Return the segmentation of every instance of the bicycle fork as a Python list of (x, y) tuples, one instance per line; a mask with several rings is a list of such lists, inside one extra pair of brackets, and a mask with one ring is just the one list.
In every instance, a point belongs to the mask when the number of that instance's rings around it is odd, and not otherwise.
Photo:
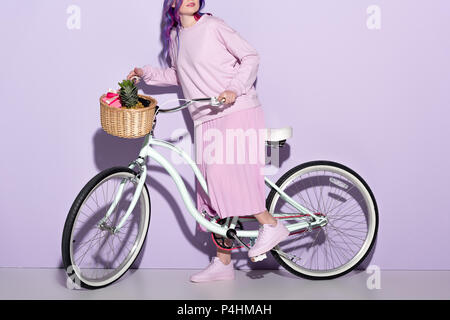
[(135, 206), (140, 196), (146, 179), (147, 173), (147, 168), (143, 157), (139, 156), (137, 159), (130, 163), (128, 167), (132, 170), (137, 164), (140, 170), (135, 177), (131, 178), (132, 183), (139, 181), (130, 204), (125, 214), (122, 218), (117, 226), (113, 227), (106, 224), (106, 221), (114, 211), (122, 196), (124, 187), (128, 179), (129, 178), (123, 178), (119, 185), (117, 194), (116, 194), (113, 202), (105, 215), (96, 226), (103, 230), (108, 230), (114, 234), (118, 233), (120, 229), (128, 218)]

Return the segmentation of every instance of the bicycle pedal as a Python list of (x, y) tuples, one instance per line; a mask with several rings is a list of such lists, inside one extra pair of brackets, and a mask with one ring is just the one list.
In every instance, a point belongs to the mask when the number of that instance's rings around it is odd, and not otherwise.
[(265, 253), (254, 257), (251, 257), (251, 261), (254, 262), (258, 262), (263, 260), (267, 258), (267, 254)]

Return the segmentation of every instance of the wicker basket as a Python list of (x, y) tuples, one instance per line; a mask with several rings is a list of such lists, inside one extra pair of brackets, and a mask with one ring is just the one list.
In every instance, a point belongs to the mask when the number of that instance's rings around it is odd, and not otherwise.
[(154, 98), (147, 96), (139, 95), (139, 100), (146, 107), (138, 109), (118, 108), (111, 107), (101, 100), (107, 95), (105, 94), (100, 97), (100, 113), (101, 125), (104, 131), (111, 135), (123, 138), (128, 138), (130, 139), (143, 137), (149, 133), (152, 127), (155, 114), (155, 110), (157, 102)]

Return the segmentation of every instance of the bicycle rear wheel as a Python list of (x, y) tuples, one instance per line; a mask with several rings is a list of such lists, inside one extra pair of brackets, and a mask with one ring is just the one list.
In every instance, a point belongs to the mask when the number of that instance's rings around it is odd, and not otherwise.
[[(316, 214), (325, 215), (329, 221), (326, 226), (292, 232), (287, 239), (274, 248), (281, 251), (280, 255), (274, 250), (270, 251), (274, 257), (285, 269), (298, 276), (310, 279), (329, 279), (341, 276), (356, 268), (365, 258), (370, 251), (375, 241), (378, 228), (378, 210), (374, 195), (367, 184), (356, 172), (341, 164), (334, 162), (321, 160), (308, 162), (295, 167), (288, 171), (275, 184), (296, 201)], [(266, 207), (270, 213), (297, 213), (299, 212), (279, 196), (273, 188), (266, 199)], [(297, 219), (286, 220), (286, 224), (298, 222), (306, 216), (297, 214)]]
[[(150, 199), (148, 190), (145, 184), (134, 208), (127, 220), (118, 233), (112, 233), (113, 228), (118, 225), (121, 219), (127, 211), (137, 187), (136, 172), (126, 167), (114, 167), (103, 171), (90, 180), (80, 192), (72, 205), (65, 222), (62, 240), (62, 254), (64, 267), (70, 280), (82, 287), (92, 289), (104, 287), (118, 280), (131, 266), (141, 251), (147, 235), (150, 218)], [(122, 182), (124, 186), (122, 196), (104, 225), (98, 227), (98, 224), (108, 211)]]

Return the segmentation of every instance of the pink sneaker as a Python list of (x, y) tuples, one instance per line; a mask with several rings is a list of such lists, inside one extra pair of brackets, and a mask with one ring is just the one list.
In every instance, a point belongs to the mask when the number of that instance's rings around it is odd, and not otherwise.
[(235, 280), (235, 273), (232, 261), (227, 265), (223, 264), (218, 257), (214, 257), (208, 267), (207, 267), (202, 271), (191, 276), (190, 281), (195, 282), (205, 282), (223, 280)]
[(277, 221), (277, 225), (273, 226), (269, 224), (263, 224), (260, 229), (259, 234), (254, 244), (248, 252), (248, 257), (253, 258), (259, 256), (269, 251), (279, 243), (287, 238), (290, 232), (284, 225), (281, 221)]

